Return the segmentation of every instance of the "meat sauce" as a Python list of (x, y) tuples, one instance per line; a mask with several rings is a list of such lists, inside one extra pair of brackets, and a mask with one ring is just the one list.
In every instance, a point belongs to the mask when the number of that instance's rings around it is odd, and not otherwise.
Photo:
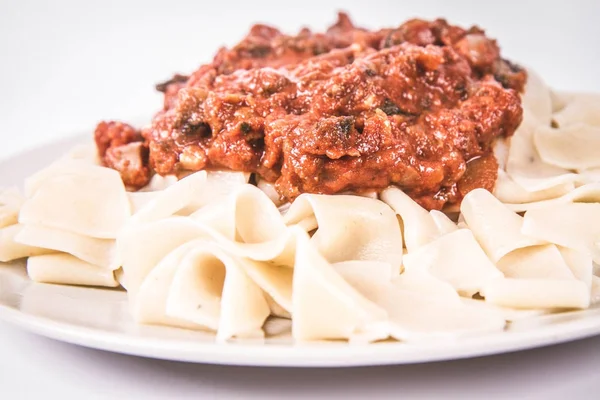
[(457, 205), (467, 192), (475, 188), (494, 189), (498, 165), (492, 153), (495, 138), (511, 136), (523, 119), (520, 95), (527, 78), (523, 69), (501, 58), (498, 46), (478, 28), (462, 29), (439, 19), (434, 21), (410, 20), (397, 28), (371, 31), (355, 27), (346, 14), (340, 14), (337, 22), (324, 33), (313, 33), (305, 28), (295, 36), (286, 35), (271, 27), (256, 24), (241, 42), (230, 49), (221, 49), (210, 64), (203, 65), (190, 76), (177, 75), (156, 88), (164, 93), (164, 108), (157, 113), (148, 127), (140, 131), (119, 122), (102, 122), (95, 132), (98, 150), (106, 165), (118, 170), (129, 187), (138, 188), (147, 183), (152, 173), (164, 175), (206, 169), (225, 169), (255, 173), (255, 177), (272, 183), (282, 199), (293, 201), (299, 194), (377, 191), (392, 185), (398, 186), (427, 209), (440, 209), (447, 205)]

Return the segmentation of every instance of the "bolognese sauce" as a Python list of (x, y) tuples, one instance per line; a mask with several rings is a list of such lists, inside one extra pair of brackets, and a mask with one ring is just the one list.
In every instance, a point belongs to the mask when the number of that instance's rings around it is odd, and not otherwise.
[(138, 130), (126, 124), (105, 121), (98, 126), (95, 135), (99, 154), (107, 165), (120, 171), (125, 183), (132, 188), (144, 186), (154, 172), (163, 175), (206, 169), (225, 169), (255, 173), (256, 178), (272, 183), (282, 199), (292, 201), (302, 193), (329, 193), (376, 191), (396, 184), (426, 209), (440, 209), (446, 205), (457, 204), (468, 191), (480, 187), (492, 190), (497, 176), (497, 164), (491, 151), (496, 138), (511, 136), (523, 119), (520, 95), (527, 77), (523, 69), (501, 58), (498, 44), (477, 27), (466, 29), (450, 25), (442, 19), (432, 21), (410, 20), (397, 28), (372, 31), (356, 27), (343, 12), (335, 24), (322, 34), (303, 29), (295, 36), (286, 35), (271, 26), (255, 25), (241, 42), (231, 49), (221, 48), (211, 63), (202, 66), (189, 76), (178, 75), (156, 88), (164, 93), (164, 105), (146, 129)]

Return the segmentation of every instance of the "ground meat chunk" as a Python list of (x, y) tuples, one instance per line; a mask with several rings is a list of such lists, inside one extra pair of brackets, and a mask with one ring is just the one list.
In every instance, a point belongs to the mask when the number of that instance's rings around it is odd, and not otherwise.
[[(520, 94), (526, 81), (526, 73), (519, 67), (501, 58), (499, 46), (478, 27), (466, 29), (450, 25), (444, 20), (410, 20), (396, 28), (371, 31), (354, 26), (346, 14), (340, 14), (337, 23), (323, 33), (314, 33), (305, 28), (292, 37), (272, 27), (256, 24), (241, 42), (230, 49), (221, 48), (211, 63), (203, 65), (189, 77), (177, 76), (158, 88), (165, 93), (164, 109), (155, 116), (150, 127), (143, 132), (144, 145), (149, 149), (148, 169), (163, 175), (205, 169), (228, 169), (255, 173), (263, 180), (274, 184), (281, 197), (291, 201), (304, 192), (332, 194), (349, 191), (379, 190), (396, 184), (427, 209), (437, 209), (459, 202), (468, 190), (478, 187), (490, 188), (496, 177), (491, 149), (496, 138), (511, 136), (522, 121)], [(109, 162), (116, 168), (142, 170), (137, 163)], [(113, 145), (100, 140), (99, 150)], [(136, 174), (121, 173), (132, 182)]]
[(149, 182), (150, 172), (147, 164), (148, 150), (143, 142), (133, 142), (128, 144), (109, 148), (106, 153), (104, 159), (105, 165), (118, 171), (126, 186), (133, 188), (140, 188), (144, 186)]
[(110, 148), (138, 141), (142, 141), (143, 139), (140, 133), (133, 126), (117, 121), (105, 121), (98, 124), (95, 131), (94, 136), (98, 154), (101, 158), (105, 155), (106, 151)]
[(149, 152), (141, 134), (131, 126), (120, 122), (111, 121), (109, 122), (101, 122), (97, 127), (94, 135), (99, 157), (104, 165), (119, 172), (124, 183), (128, 187), (134, 189), (140, 188), (147, 184), (150, 178), (150, 169), (148, 165), (148, 158)]

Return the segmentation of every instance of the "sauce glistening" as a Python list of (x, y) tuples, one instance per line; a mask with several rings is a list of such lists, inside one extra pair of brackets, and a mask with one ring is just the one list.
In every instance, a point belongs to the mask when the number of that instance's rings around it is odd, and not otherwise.
[(99, 153), (106, 165), (119, 170), (126, 184), (133, 188), (143, 186), (154, 172), (162, 175), (205, 169), (227, 169), (255, 173), (257, 178), (272, 182), (282, 199), (292, 200), (304, 192), (329, 194), (378, 190), (395, 184), (427, 209), (440, 209), (446, 205), (457, 204), (468, 191), (480, 187), (493, 190), (497, 175), (497, 164), (491, 151), (495, 138), (512, 135), (522, 120), (520, 95), (527, 77), (525, 71), (501, 58), (498, 46), (478, 28), (464, 29), (450, 25), (444, 20), (427, 21), (411, 20), (397, 28), (371, 31), (355, 27), (345, 14), (340, 14), (338, 22), (323, 33), (313, 33), (305, 29), (295, 36), (285, 35), (273, 27), (255, 25), (244, 40), (231, 49), (221, 49), (210, 64), (203, 65), (189, 77), (178, 75), (156, 88), (165, 93), (164, 108), (155, 115), (150, 126), (138, 131), (123, 123), (102, 122), (95, 131)]

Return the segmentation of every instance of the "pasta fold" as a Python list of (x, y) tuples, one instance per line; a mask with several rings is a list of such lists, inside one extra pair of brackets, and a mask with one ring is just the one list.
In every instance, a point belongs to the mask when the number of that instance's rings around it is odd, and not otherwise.
[(41, 181), (37, 188), (21, 207), (19, 218), (20, 223), (59, 229), (74, 233), (101, 239), (115, 239), (128, 219), (131, 211), (125, 188), (117, 171), (106, 168), (87, 165), (90, 175), (85, 175), (83, 171), (75, 172), (64, 172)]
[(526, 236), (522, 232), (523, 218), (509, 209), (504, 205), (489, 192), (483, 189), (475, 189), (467, 194), (461, 204), (461, 213), (467, 225), (488, 256), (493, 262), (497, 262), (504, 256), (517, 249), (545, 243), (542, 240)]
[(366, 197), (347, 195), (332, 196), (303, 194), (295, 200), (285, 215), (284, 220), (287, 225), (298, 224), (314, 214), (318, 227), (310, 241), (316, 248), (328, 261), (332, 263), (351, 260), (380, 261), (389, 263), (398, 274), (402, 261), (402, 234), (393, 210), (384, 202)]
[(35, 282), (68, 284), (72, 284), (92, 286), (116, 287), (119, 285), (115, 278), (112, 270), (96, 266), (81, 260), (69, 254), (57, 253), (59, 254), (51, 254), (32, 256), (27, 259), (27, 272), (30, 278)]
[(454, 232), (445, 235), (424, 246), (404, 256), (404, 265), (407, 272), (413, 269), (424, 269), (428, 271), (435, 277), (450, 284), (460, 294), (469, 297), (475, 294), (491, 280), (504, 276), (488, 258), (469, 229), (460, 229)]

